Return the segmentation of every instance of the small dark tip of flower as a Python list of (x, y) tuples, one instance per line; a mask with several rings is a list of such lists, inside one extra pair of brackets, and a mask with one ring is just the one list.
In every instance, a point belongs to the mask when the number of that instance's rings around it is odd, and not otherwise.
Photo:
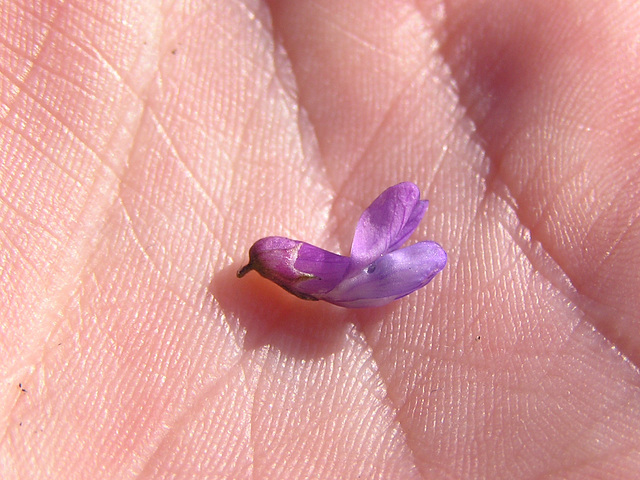
[(375, 264), (372, 264), (367, 267), (366, 272), (369, 274), (374, 272), (376, 268)]
[(237, 271), (237, 277), (240, 278), (244, 276), (253, 269), (253, 267), (251, 263), (249, 263)]

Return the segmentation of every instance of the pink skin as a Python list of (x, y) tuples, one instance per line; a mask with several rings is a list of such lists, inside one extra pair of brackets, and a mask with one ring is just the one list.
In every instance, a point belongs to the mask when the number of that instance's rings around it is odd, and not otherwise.
[[(635, 2), (462, 1), (445, 3), (372, 1), (216, 2), (151, 4), (147, 2), (49, 2), (39, 9), (10, 0), (0, 4), (2, 22), (1, 157), (0, 370), (3, 382), (0, 478), (161, 478), (165, 475), (240, 478), (635, 478), (640, 467), (640, 193), (640, 67), (637, 38), (640, 14)], [(383, 189), (405, 179), (417, 183), (430, 208), (410, 242), (428, 238), (445, 246), (449, 265), (425, 288), (381, 309), (350, 310), (298, 299), (256, 276), (234, 278), (255, 239), (284, 234), (346, 255), (358, 215)]]

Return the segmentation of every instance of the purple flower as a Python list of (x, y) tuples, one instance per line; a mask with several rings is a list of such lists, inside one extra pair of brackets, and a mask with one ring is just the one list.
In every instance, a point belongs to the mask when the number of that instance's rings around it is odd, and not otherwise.
[(236, 273), (240, 277), (253, 270), (300, 298), (308, 300), (323, 300), (340, 306), (353, 308), (380, 306), (407, 295), (429, 283), (445, 267), (447, 255), (440, 245), (431, 241), (423, 241), (404, 248), (400, 248), (417, 227), (426, 211), (428, 202), (420, 199), (418, 186), (410, 182), (404, 182), (387, 189), (365, 210), (358, 222), (351, 248), (351, 256), (347, 257), (335, 254), (307, 243), (282, 237), (267, 237), (256, 241), (249, 251), (250, 262)]

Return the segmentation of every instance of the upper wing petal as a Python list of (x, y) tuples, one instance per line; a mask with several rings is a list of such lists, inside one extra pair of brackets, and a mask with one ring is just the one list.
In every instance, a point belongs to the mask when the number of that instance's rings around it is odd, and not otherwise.
[(400, 247), (413, 232), (421, 220), (427, 208), (427, 202), (418, 200), (420, 193), (418, 187), (410, 182), (403, 182), (387, 189), (365, 210), (358, 222), (351, 248), (351, 258), (355, 267), (368, 264), (387, 252), (392, 251)]
[(395, 241), (387, 247), (387, 252), (393, 251), (401, 247), (416, 229), (420, 222), (424, 216), (428, 206), (428, 200), (419, 200), (415, 205), (405, 224), (396, 236)]

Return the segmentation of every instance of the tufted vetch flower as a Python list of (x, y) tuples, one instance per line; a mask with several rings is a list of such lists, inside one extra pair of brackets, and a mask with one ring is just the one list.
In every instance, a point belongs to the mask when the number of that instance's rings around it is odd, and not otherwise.
[(447, 255), (440, 245), (431, 241), (422, 241), (406, 247), (400, 248), (415, 230), (426, 212), (428, 201), (419, 199), (419, 188), (411, 182), (404, 182), (387, 189), (364, 211), (357, 224), (349, 257), (336, 254), (304, 242), (276, 236), (262, 238), (254, 243), (249, 252), (250, 262), (238, 271), (237, 276), (241, 277), (253, 270), (300, 298), (308, 300), (324, 300), (339, 306), (352, 308), (380, 306), (407, 295), (429, 283), (446, 265)]

